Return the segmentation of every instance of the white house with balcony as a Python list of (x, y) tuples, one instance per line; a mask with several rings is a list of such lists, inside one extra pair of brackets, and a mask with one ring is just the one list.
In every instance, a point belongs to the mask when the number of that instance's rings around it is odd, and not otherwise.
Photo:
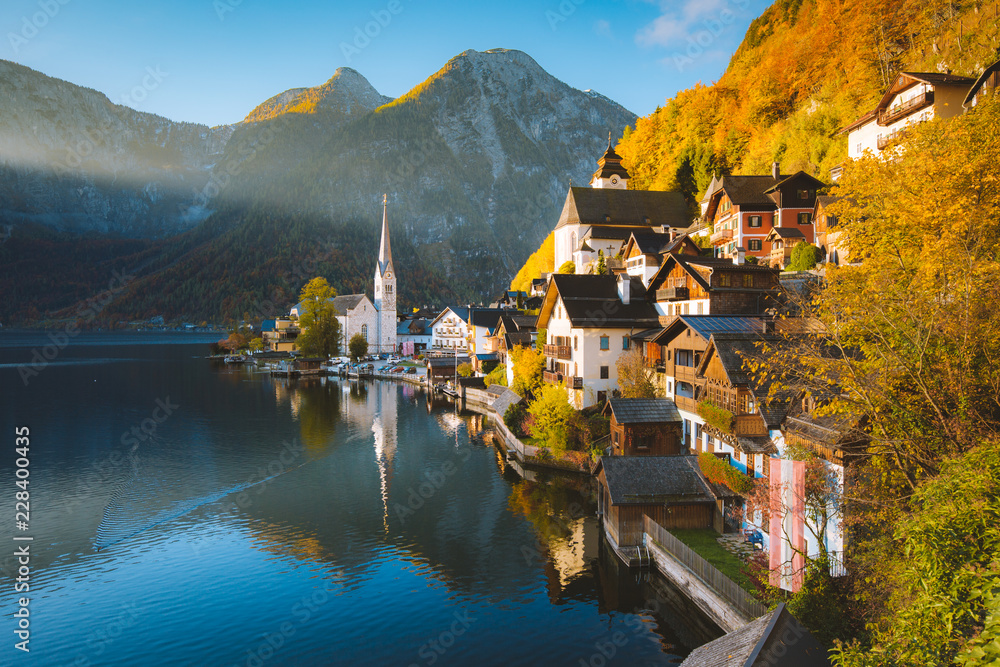
[(431, 323), (431, 351), (468, 351), (469, 343), (469, 308), (453, 307), (446, 307)]
[(646, 290), (639, 278), (621, 274), (617, 276), (556, 274), (551, 276), (537, 321), (538, 330), (546, 329), (544, 382), (565, 385), (569, 401), (575, 408), (580, 409), (603, 403), (618, 388), (617, 363), (619, 356), (630, 349), (632, 334), (658, 326), (657, 310), (646, 299)]
[(967, 77), (943, 73), (901, 72), (884, 94), (877, 107), (840, 131), (848, 134), (848, 156), (852, 159), (860, 158), (867, 151), (878, 155), (913, 124), (935, 118), (949, 118), (960, 114), (964, 111), (963, 105), (975, 80)]

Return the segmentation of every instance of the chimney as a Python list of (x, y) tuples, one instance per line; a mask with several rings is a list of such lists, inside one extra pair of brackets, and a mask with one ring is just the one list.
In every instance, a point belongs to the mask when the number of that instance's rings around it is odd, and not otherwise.
[(618, 277), (618, 292), (621, 302), (625, 305), (629, 305), (630, 299), (631, 276), (625, 273), (621, 273)]
[(670, 241), (672, 242), (676, 239), (677, 233), (677, 229), (672, 227), (669, 230), (670, 237)]
[(745, 262), (745, 249), (741, 246), (736, 248), (736, 252), (733, 257), (733, 261), (735, 265), (743, 265)]
[(772, 176), (775, 180), (779, 180), (780, 173), (779, 162), (772, 162)]

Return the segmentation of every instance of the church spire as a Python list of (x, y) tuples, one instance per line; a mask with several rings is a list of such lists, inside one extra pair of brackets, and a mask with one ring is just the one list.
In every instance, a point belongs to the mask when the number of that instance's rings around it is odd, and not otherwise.
[(379, 262), (378, 267), (380, 275), (384, 275), (386, 271), (392, 268), (392, 260), (390, 240), (387, 219), (387, 194), (384, 194), (383, 203), (383, 217), (379, 255)]

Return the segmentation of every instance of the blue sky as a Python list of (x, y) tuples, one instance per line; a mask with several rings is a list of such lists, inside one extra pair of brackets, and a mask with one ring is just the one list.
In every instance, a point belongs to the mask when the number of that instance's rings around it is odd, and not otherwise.
[(359, 70), (382, 94), (399, 97), (465, 49), (515, 48), (527, 52), (546, 70), (573, 87), (599, 91), (640, 115), (646, 115), (678, 91), (698, 83), (718, 80), (751, 21), (768, 6), (761, 0), (688, 0), (681, 2), (644, 0), (514, 0), (486, 5), (455, 1), (391, 0), (359, 0), (351, 3), (257, 0), (5, 0), (0, 15), (0, 56), (56, 77), (103, 92), (114, 101), (175, 120), (214, 125), (239, 121), (258, 103), (288, 88), (319, 85), (343, 65)]

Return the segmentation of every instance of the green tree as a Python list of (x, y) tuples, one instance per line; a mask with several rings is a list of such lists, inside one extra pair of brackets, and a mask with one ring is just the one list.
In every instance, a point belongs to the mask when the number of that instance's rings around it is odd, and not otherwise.
[(565, 452), (567, 444), (568, 428), (570, 422), (576, 412), (568, 402), (567, 390), (561, 385), (544, 384), (539, 390), (534, 401), (529, 404), (528, 411), (532, 418), (532, 436), (541, 440), (554, 454), (559, 455)]
[(634, 348), (619, 355), (616, 364), (618, 379), (618, 384), (621, 395), (625, 398), (655, 398), (657, 394), (656, 388), (651, 378), (652, 373), (646, 368), (643, 356), (638, 348)]
[(471, 377), (474, 372), (473, 366), (469, 363), (463, 363), (457, 366), (457, 374), (462, 377)]
[(604, 249), (598, 249), (598, 258), (595, 273), (598, 275), (604, 275), (608, 273), (607, 265), (603, 250)]
[(535, 394), (542, 384), (542, 375), (545, 365), (545, 358), (542, 353), (532, 348), (517, 345), (510, 353), (513, 360), (513, 380), (511, 388), (514, 392), (527, 399)]
[(487, 386), (498, 385), (507, 386), (507, 378), (506, 365), (502, 364), (497, 366), (487, 374), (485, 382)]
[(333, 304), (336, 292), (323, 277), (316, 277), (308, 282), (303, 288), (300, 297), (302, 310), (299, 315), (299, 324), (302, 330), (296, 342), (303, 355), (328, 357), (338, 353), (341, 348), (341, 332), (336, 309)]
[(251, 352), (258, 352), (263, 350), (263, 340), (261, 337), (257, 337), (250, 340), (248, 344), (248, 347)]
[(362, 334), (356, 333), (351, 338), (349, 342), (349, 353), (353, 361), (356, 361), (365, 356), (368, 351), (368, 342)]
[(822, 255), (822, 251), (816, 246), (810, 243), (800, 242), (794, 246), (792, 250), (790, 263), (786, 270), (793, 271), (805, 271), (814, 269)]
[(560, 274), (574, 274), (576, 270), (575, 263), (570, 261), (565, 262), (559, 267), (558, 272)]

